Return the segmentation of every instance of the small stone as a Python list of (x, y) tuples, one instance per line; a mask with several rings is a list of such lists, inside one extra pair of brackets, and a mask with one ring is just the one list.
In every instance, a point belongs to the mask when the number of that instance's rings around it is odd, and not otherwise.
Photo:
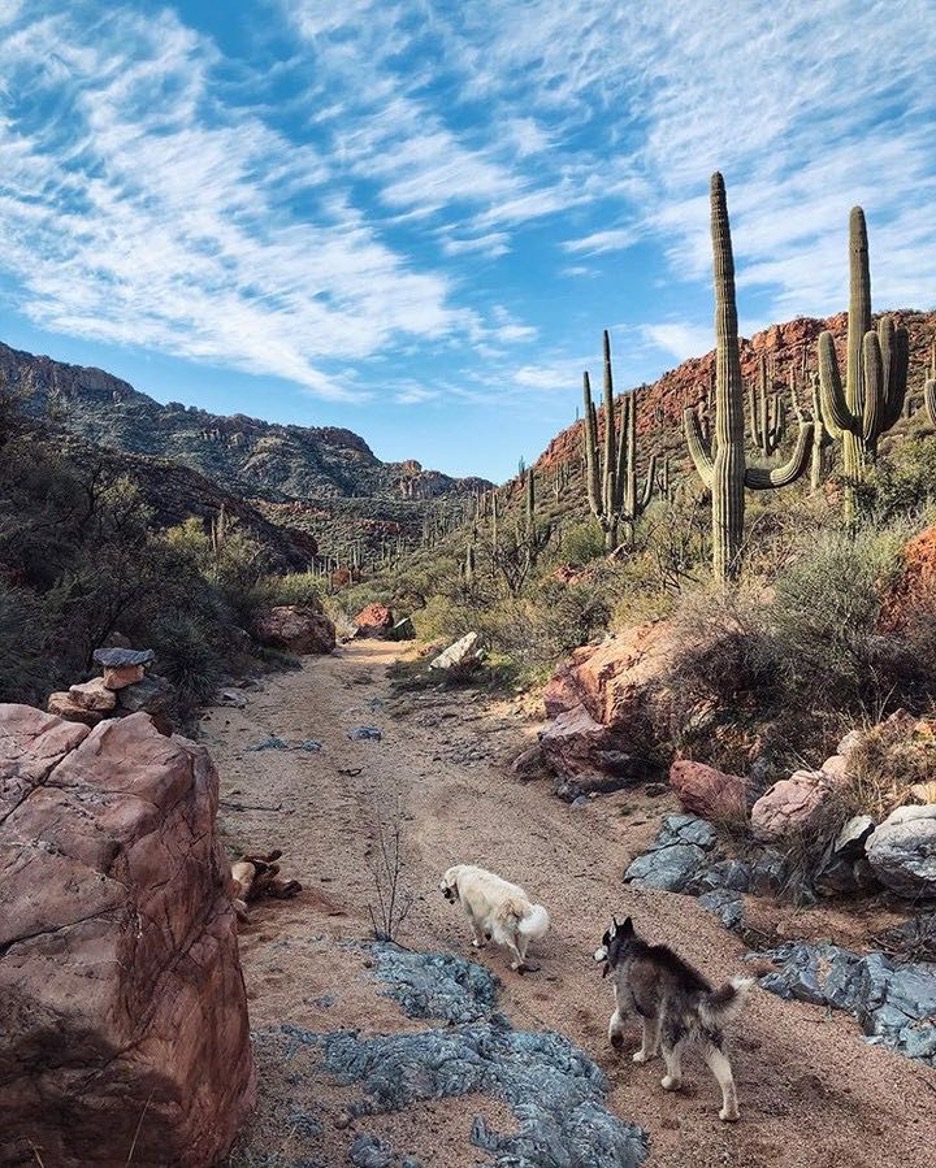
[(94, 662), (106, 668), (123, 668), (133, 666), (145, 666), (151, 663), (155, 657), (153, 650), (136, 650), (118, 647), (97, 648), (93, 654)]
[(103, 714), (80, 705), (72, 698), (69, 692), (62, 691), (53, 693), (49, 697), (47, 703), (48, 712), (68, 721), (80, 723), (92, 727), (98, 724), (103, 718)]
[(145, 675), (143, 664), (118, 667), (105, 666), (103, 677), (103, 686), (110, 690), (119, 690), (142, 681)]
[(81, 684), (72, 685), (68, 691), (71, 698), (75, 703), (90, 711), (108, 712), (114, 709), (117, 703), (117, 699), (113, 690), (106, 687), (103, 678), (98, 677)]

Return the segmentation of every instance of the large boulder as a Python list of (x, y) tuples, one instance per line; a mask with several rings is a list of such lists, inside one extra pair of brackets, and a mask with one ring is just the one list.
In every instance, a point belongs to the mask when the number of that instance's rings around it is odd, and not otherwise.
[(813, 771), (803, 770), (796, 771), (789, 778), (776, 782), (754, 803), (751, 813), (751, 824), (755, 836), (762, 841), (780, 840), (795, 831), (807, 829), (815, 823), (828, 799), (841, 787), (845, 776), (823, 769)]
[(0, 1165), (39, 1163), (65, 1168), (126, 1164), (196, 1168), (214, 1163), (227, 1149), (255, 1094), (245, 993), (239, 962), (228, 867), (214, 833), (219, 781), (206, 749), (182, 738), (162, 736), (143, 712), (103, 722), (93, 730), (23, 706), (0, 705), (0, 998), (4, 1037), (0, 1052), (0, 1113), (3, 1117)]
[(704, 764), (686, 759), (677, 759), (670, 767), (669, 778), (670, 784), (685, 809), (710, 820), (731, 820), (746, 816), (748, 781), (743, 777), (725, 773)]
[(261, 615), (257, 623), (257, 630), (260, 640), (269, 646), (300, 655), (313, 654), (327, 654), (334, 650), (336, 643), (336, 633), (334, 623), (320, 611), (310, 606), (296, 605), (284, 605), (271, 608)]
[(570, 800), (582, 794), (611, 791), (647, 777), (644, 759), (627, 754), (625, 738), (593, 718), (582, 705), (571, 710), (561, 713), (540, 733), (540, 757), (558, 778), (557, 790), (561, 796)]
[(899, 806), (871, 833), (865, 844), (867, 858), (875, 875), (883, 884), (897, 893), (919, 897), (936, 897), (936, 804)]
[(377, 603), (371, 603), (363, 608), (352, 620), (357, 629), (356, 636), (363, 638), (383, 639), (387, 638), (394, 624), (393, 612), (387, 606)]
[(659, 735), (656, 727), (665, 717), (657, 707), (665, 702), (665, 679), (681, 646), (678, 638), (667, 623), (654, 620), (605, 639), (600, 645), (575, 649), (568, 663), (562, 664), (544, 690), (543, 699), (547, 716), (555, 721), (542, 735), (543, 755), (562, 782), (586, 789), (608, 789), (655, 776), (659, 769)]

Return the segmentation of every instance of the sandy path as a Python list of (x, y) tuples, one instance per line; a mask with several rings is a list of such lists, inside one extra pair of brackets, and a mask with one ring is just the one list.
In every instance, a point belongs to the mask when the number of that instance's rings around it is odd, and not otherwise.
[[(638, 1067), (610, 1050), (605, 1037), (612, 996), (590, 956), (612, 912), (631, 914), (647, 939), (670, 944), (716, 980), (743, 969), (741, 944), (689, 897), (626, 888), (619, 877), (655, 833), (660, 817), (676, 808), (672, 802), (620, 791), (574, 811), (551, 796), (546, 783), (521, 784), (498, 765), (535, 731), (520, 710), (457, 694), (392, 697), (384, 675), (399, 646), (359, 641), (251, 690), (244, 710), (213, 709), (203, 723), (203, 735), (222, 776), (221, 828), (232, 850), (284, 849), (284, 874), (301, 880), (305, 891), (294, 901), (257, 904), (240, 945), (255, 1031), (287, 1021), (313, 1031), (353, 1028), (384, 1033), (413, 1027), (373, 984), (362, 951), (340, 943), (369, 937), (376, 888), (367, 864), (381, 825), (401, 827), (406, 862), (401, 885), (417, 897), (397, 939), (412, 948), (469, 953), (467, 921), (435, 891), (440, 872), (454, 861), (479, 862), (522, 884), (551, 910), (553, 929), (532, 953), (542, 971), (518, 978), (495, 948), (478, 955), (505, 983), (500, 1004), (517, 1027), (557, 1029), (589, 1052), (610, 1078), (610, 1108), (648, 1130), (654, 1168), (820, 1168), (936, 1168), (936, 1071), (863, 1043), (852, 1020), (757, 991), (730, 1041), (743, 1118), (736, 1126), (717, 1121), (718, 1089), (704, 1065), (690, 1058), (683, 1092), (669, 1095), (659, 1087), (659, 1063)], [(396, 1149), (443, 1168), (480, 1164), (485, 1157), (467, 1143), (471, 1117), (480, 1112), (503, 1129), (504, 1108), (471, 1098), (412, 1109), (404, 1116), (367, 1121), (367, 1131), (386, 1132)], [(348, 1092), (320, 1081), (311, 1092), (326, 1121), (317, 1154), (325, 1165), (344, 1165), (354, 1127), (335, 1126)], [(269, 1125), (262, 1104), (235, 1163), (290, 1164), (290, 1132)], [(245, 750), (272, 733), (294, 744), (311, 738), (322, 743), (322, 752)], [(381, 729), (381, 741), (350, 741), (346, 732), (360, 724)], [(289, 1089), (259, 1057), (265, 1093)]]

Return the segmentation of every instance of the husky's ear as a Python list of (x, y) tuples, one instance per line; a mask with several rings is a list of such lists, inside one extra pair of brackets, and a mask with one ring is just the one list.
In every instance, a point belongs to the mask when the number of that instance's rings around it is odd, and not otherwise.
[(635, 935), (635, 930), (630, 916), (628, 916), (620, 927), (622, 933), (626, 936), (631, 936)]

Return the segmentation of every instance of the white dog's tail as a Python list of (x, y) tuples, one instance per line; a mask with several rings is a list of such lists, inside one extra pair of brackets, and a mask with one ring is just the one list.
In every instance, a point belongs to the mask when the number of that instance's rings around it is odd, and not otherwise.
[(518, 930), (521, 934), (531, 940), (535, 940), (545, 935), (550, 925), (550, 920), (547, 910), (541, 905), (534, 904), (530, 907), (530, 911), (523, 917), (519, 919)]
[(740, 1013), (744, 1006), (749, 992), (754, 983), (754, 978), (735, 976), (719, 988), (704, 996), (699, 1005), (699, 1014), (704, 1024), (711, 1026), (720, 1027)]

